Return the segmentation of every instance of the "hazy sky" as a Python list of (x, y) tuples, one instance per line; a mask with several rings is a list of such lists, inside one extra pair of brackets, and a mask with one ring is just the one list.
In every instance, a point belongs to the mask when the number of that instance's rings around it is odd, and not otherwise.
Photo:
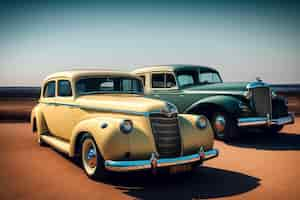
[(225, 81), (247, 81), (254, 80), (256, 76), (260, 76), (264, 81), (275, 83), (300, 83), (300, 4), (292, 1), (248, 1), (181, 1), (112, 1), (99, 1), (49, 1), (52, 3), (39, 3), (32, 1), (19, 1), (19, 3), (0, 3), (0, 86), (11, 86), (22, 85), (26, 86), (39, 85), (42, 79), (47, 75), (54, 72), (73, 69), (96, 68), (130, 70), (141, 64), (167, 64), (171, 63), (186, 64), (196, 64), (214, 67), (220, 71)]

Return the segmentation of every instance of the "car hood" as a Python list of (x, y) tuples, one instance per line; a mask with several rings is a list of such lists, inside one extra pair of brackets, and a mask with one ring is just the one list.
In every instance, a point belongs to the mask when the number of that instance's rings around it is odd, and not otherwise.
[(134, 113), (135, 112), (147, 112), (158, 111), (162, 108), (166, 106), (166, 102), (162, 101), (148, 98), (140, 95), (122, 94), (98, 94), (96, 95), (87, 95), (77, 98), (76, 103), (80, 105), (81, 107), (86, 108), (87, 108), (106, 111), (122, 111)]
[(229, 92), (227, 91), (242, 92), (240, 93), (247, 91), (247, 84), (248, 86), (249, 82), (229, 82), (227, 83), (223, 83), (209, 84), (193, 86), (188, 87), (184, 88), (184, 90), (189, 91), (215, 91), (222, 92), (220, 91)]

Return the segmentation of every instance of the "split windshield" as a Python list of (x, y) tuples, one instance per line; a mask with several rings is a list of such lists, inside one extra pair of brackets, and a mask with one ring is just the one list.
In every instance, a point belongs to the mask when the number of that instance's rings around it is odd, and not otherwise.
[(196, 85), (206, 84), (221, 83), (222, 81), (222, 80), (218, 72), (210, 70), (206, 70), (201, 72), (198, 70), (191, 70), (189, 71), (180, 71), (176, 72), (177, 79), (179, 86), (180, 87), (184, 87)]
[(83, 95), (101, 93), (115, 93), (136, 94), (143, 94), (143, 86), (141, 81), (137, 79), (128, 77), (94, 77), (92, 78), (83, 78), (77, 81), (76, 84), (76, 90), (79, 95)]

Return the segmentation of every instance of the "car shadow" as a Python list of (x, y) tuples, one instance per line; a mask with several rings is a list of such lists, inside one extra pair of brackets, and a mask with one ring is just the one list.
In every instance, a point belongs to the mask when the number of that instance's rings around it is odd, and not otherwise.
[[(182, 173), (171, 175), (167, 173), (161, 173), (154, 175), (149, 171), (136, 172), (116, 173), (110, 172), (106, 178), (93, 180), (96, 182), (107, 184), (112, 186), (116, 189), (120, 190), (125, 194), (136, 199), (144, 199), (148, 200), (157, 199), (206, 199), (224, 197), (228, 197), (248, 192), (260, 186), (261, 179), (238, 172), (210, 167), (202, 166), (190, 172)], [(79, 168), (83, 168), (78, 160), (70, 158), (65, 154), (60, 152), (53, 148), (53, 150)]]
[(174, 175), (166, 175), (166, 174), (154, 176), (149, 172), (115, 174), (113, 174), (105, 180), (98, 180), (100, 182), (112, 185), (117, 189), (121, 190), (125, 194), (137, 199), (203, 199), (203, 198), (207, 199), (212, 198), (225, 197), (243, 193), (253, 190), (260, 185), (260, 179), (252, 176), (237, 172), (209, 167), (200, 167), (190, 173), (186, 173)]
[(300, 134), (292, 133), (288, 133), (282, 132), (276, 135), (272, 135), (265, 133), (257, 131), (245, 131), (241, 133), (241, 136), (238, 140), (228, 143), (229, 145), (236, 146), (243, 148), (252, 148), (260, 150), (300, 150)]

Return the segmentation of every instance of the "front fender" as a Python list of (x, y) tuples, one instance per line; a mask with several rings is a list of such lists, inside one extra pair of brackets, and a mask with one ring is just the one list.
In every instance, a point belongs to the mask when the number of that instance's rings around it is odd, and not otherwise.
[(178, 117), (181, 136), (184, 153), (186, 155), (194, 153), (198, 151), (200, 147), (204, 147), (205, 150), (209, 150), (213, 148), (214, 140), (214, 134), (210, 124), (208, 120), (207, 121), (207, 127), (203, 129), (199, 129), (196, 125), (196, 121), (198, 120), (199, 116), (199, 115), (184, 114), (180, 114)]
[(184, 113), (194, 113), (191, 111), (195, 110), (195, 109), (208, 104), (210, 105), (214, 105), (217, 107), (221, 108), (225, 111), (235, 116), (236, 114), (237, 116), (240, 111), (239, 105), (240, 101), (240, 100), (232, 96), (229, 96), (220, 95), (216, 96), (213, 96), (202, 99), (194, 103), (185, 110)]
[[(124, 152), (129, 152), (129, 136), (120, 132), (119, 126), (122, 120), (117, 118), (106, 118), (96, 117), (98, 118), (87, 119), (80, 122), (73, 128), (70, 144), (70, 156), (73, 157), (75, 153), (78, 136), (83, 133), (87, 133), (91, 134), (95, 141), (104, 159), (107, 160), (113, 159), (115, 160), (124, 157)], [(102, 126), (105, 122), (107, 125), (106, 127)]]

